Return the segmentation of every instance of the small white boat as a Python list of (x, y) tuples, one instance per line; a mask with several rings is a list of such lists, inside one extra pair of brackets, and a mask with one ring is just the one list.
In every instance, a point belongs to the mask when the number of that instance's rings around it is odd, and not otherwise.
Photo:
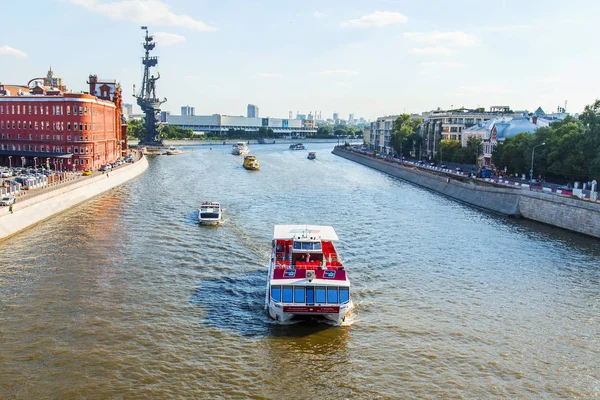
[(290, 150), (304, 150), (305, 148), (305, 146), (301, 143), (297, 143), (295, 144), (291, 144), (289, 147)]
[(283, 322), (298, 316), (322, 317), (340, 324), (344, 322), (353, 308), (353, 304), (350, 294), (350, 283), (344, 266), (339, 258), (333, 243), (339, 239), (332, 226), (300, 225), (275, 225), (274, 232), (272, 253), (269, 266), (265, 305), (271, 318)]
[(222, 219), (222, 211), (220, 203), (216, 202), (203, 202), (198, 211), (198, 220), (201, 225), (216, 225), (220, 223)]
[(250, 150), (246, 142), (238, 142), (232, 146), (232, 154), (235, 155), (240, 155), (244, 156), (249, 154)]
[(173, 146), (170, 146), (166, 152), (167, 155), (178, 155), (182, 153), (182, 151)]
[(310, 152), (309, 151), (307, 159), (308, 158), (310, 160), (315, 160), (316, 158), (316, 152)]

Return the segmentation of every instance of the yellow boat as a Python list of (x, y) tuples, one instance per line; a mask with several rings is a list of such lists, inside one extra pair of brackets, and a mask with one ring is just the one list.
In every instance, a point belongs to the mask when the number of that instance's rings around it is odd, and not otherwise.
[(248, 170), (259, 170), (260, 166), (258, 161), (256, 157), (254, 156), (245, 156), (244, 158), (243, 167)]

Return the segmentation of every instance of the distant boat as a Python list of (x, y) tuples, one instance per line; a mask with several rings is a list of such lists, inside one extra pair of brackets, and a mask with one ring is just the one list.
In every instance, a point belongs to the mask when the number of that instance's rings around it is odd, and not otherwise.
[(290, 150), (305, 150), (305, 146), (301, 143), (297, 143), (295, 144), (291, 144), (289, 147)]
[(250, 156), (245, 156), (243, 164), (243, 167), (248, 170), (252, 170), (255, 171), (260, 169), (260, 166), (258, 161), (256, 157), (254, 156), (248, 155)]
[(263, 138), (259, 138), (258, 140), (258, 144), (274, 144), (276, 143), (274, 139), (272, 142), (268, 142)]
[(178, 155), (182, 153), (182, 151), (173, 146), (170, 146), (166, 152), (167, 155)]
[(246, 142), (238, 142), (232, 146), (232, 154), (235, 155), (244, 155), (244, 156), (250, 153), (250, 150)]
[(316, 159), (316, 152), (309, 152), (307, 157), (309, 160), (313, 160)]

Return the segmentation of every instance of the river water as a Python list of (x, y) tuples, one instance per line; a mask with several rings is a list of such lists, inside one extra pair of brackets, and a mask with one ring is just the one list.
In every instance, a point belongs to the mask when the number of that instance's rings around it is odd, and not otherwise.
[[(306, 151), (288, 151), (286, 145), (251, 146), (261, 163), (261, 172), (248, 172), (241, 167), (241, 158), (229, 155), (229, 146), (197, 147), (189, 154), (151, 158), (149, 170), (137, 179), (0, 243), (0, 398), (111, 398), (212, 398), (325, 399), (362, 398), (587, 398), (600, 396), (600, 242), (533, 223), (511, 220), (477, 210), (330, 154), (333, 144), (310, 144)], [(342, 240), (338, 245), (353, 284), (352, 295), (357, 306), (347, 327), (310, 322), (280, 326), (269, 320), (263, 309), (267, 265), (274, 224), (332, 224)], [(196, 222), (198, 205), (205, 200), (222, 201), (227, 218), (221, 227), (199, 227)], [(318, 152), (315, 162), (305, 159), (309, 149)]]

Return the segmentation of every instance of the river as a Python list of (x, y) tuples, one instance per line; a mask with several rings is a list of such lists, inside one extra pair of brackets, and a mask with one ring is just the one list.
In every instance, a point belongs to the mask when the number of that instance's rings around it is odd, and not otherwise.
[[(233, 398), (302, 399), (389, 398), (551, 398), (600, 396), (600, 242), (539, 224), (512, 220), (474, 209), (331, 154), (333, 144), (310, 144), (306, 151), (288, 151), (286, 145), (251, 145), (261, 164), (260, 172), (248, 172), (241, 167), (242, 159), (229, 154), (230, 146), (190, 147), (191, 153), (151, 158), (148, 172), (131, 182), (31, 228), (0, 243), (0, 398), (22, 399)], [(340, 237), (338, 248), (349, 271), (356, 308), (347, 327), (311, 322), (280, 326), (269, 319), (263, 309), (266, 273), (274, 224), (332, 224)], [(196, 209), (203, 200), (221, 201), (227, 217), (221, 227), (198, 227)], [(316, 161), (306, 160), (308, 150), (318, 152)]]

